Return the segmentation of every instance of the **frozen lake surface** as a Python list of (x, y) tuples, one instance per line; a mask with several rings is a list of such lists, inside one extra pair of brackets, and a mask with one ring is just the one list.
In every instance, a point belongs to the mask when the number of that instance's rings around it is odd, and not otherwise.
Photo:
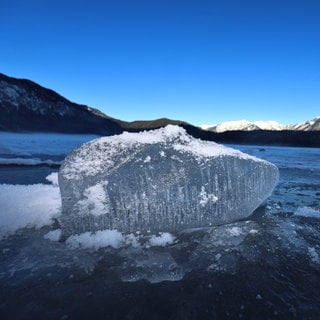
[[(11, 135), (11, 140), (0, 134), (0, 159), (10, 158), (12, 163), (0, 163), (0, 288), (0, 319), (181, 319), (285, 319), (318, 319), (320, 312), (320, 149), (258, 146), (231, 146), (252, 155), (265, 159), (277, 165), (280, 171), (280, 181), (271, 197), (247, 220), (217, 227), (183, 231), (177, 234), (123, 235), (115, 231), (109, 231), (69, 238), (64, 242), (59, 242), (59, 227), (54, 219), (60, 215), (59, 191), (54, 174), (46, 179), (49, 174), (58, 170), (58, 164), (49, 164), (48, 160), (59, 162), (74, 147), (95, 137), (65, 135), (63, 140), (57, 135), (50, 135), (52, 150), (49, 142), (43, 137), (41, 146), (37, 138), (23, 137), (27, 142), (22, 143), (19, 137)], [(46, 160), (48, 163), (28, 164), (14, 163), (17, 158)]]

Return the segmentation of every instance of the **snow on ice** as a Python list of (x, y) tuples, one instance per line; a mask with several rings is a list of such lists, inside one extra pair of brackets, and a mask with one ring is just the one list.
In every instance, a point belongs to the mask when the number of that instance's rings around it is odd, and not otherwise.
[(124, 237), (119, 231), (115, 230), (104, 230), (102, 231), (98, 231), (95, 233), (86, 232), (79, 235), (72, 235), (66, 240), (66, 244), (73, 248), (79, 248), (77, 247), (86, 248), (90, 248), (97, 249), (105, 247), (110, 246), (114, 248), (119, 248), (124, 242)]
[[(0, 184), (0, 237), (13, 233), (20, 228), (29, 227), (41, 228), (42, 226), (53, 224), (53, 218), (57, 218), (61, 213), (61, 200), (59, 188), (57, 185), (34, 184), (35, 185), (14, 185)], [(57, 173), (50, 175), (50, 179), (54, 181), (57, 177)]]
[(294, 215), (303, 217), (314, 218), (320, 218), (320, 211), (318, 211), (309, 207), (299, 207), (294, 213)]
[(56, 172), (54, 172), (50, 174), (46, 177), (47, 182), (48, 181), (55, 186), (59, 186), (58, 179), (58, 173)]
[(149, 244), (152, 246), (166, 246), (166, 245), (174, 243), (175, 238), (172, 234), (165, 232), (163, 233), (162, 233), (158, 236), (153, 235), (149, 240)]

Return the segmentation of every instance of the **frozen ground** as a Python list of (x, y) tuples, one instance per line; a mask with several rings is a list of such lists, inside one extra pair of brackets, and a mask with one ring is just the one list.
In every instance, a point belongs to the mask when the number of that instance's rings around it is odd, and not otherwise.
[[(318, 319), (320, 312), (320, 202), (320, 149), (238, 146), (241, 150), (275, 163), (280, 168), (280, 183), (265, 205), (257, 210), (249, 219), (231, 224), (212, 228), (189, 230), (175, 234), (124, 235), (114, 230), (79, 235), (60, 243), (59, 227), (55, 219), (60, 214), (58, 191), (54, 174), (40, 184), (23, 185), (1, 184), (0, 189), (0, 221), (2, 237), (0, 244), (0, 319), (86, 319), (90, 317), (98, 319), (262, 319)], [(48, 167), (47, 174), (58, 170), (53, 167)], [(9, 174), (13, 167), (6, 165), (5, 170)], [(37, 174), (37, 167), (29, 170)]]

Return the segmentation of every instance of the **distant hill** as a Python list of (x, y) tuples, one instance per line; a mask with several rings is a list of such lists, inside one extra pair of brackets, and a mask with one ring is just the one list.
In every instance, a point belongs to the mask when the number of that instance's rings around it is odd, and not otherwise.
[[(43, 87), (30, 80), (13, 78), (0, 73), (0, 131), (29, 132), (47, 132), (80, 133), (106, 135), (118, 134), (124, 131), (137, 131), (154, 129), (172, 124), (184, 127), (188, 133), (198, 138), (224, 143), (262, 144), (320, 147), (320, 117), (295, 126), (289, 130), (280, 129), (274, 121), (267, 124), (256, 123), (250, 129), (234, 127), (237, 131), (214, 132), (202, 129), (183, 121), (164, 118), (148, 121), (144, 120), (131, 122), (124, 121), (110, 117), (96, 109), (83, 105), (73, 103), (52, 90)], [(273, 130), (261, 130), (262, 125), (267, 129), (271, 126)]]

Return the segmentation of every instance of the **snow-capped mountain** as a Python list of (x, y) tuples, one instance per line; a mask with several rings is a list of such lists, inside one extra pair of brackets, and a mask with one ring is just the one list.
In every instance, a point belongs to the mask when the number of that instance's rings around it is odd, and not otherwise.
[(297, 124), (291, 126), (291, 130), (309, 131), (320, 131), (320, 116), (310, 120), (309, 120), (305, 122)]
[(288, 130), (311, 131), (316, 131), (320, 130), (320, 117), (298, 124), (290, 125), (286, 125), (279, 123), (275, 121), (259, 121), (251, 122), (246, 120), (234, 121), (229, 121), (223, 122), (219, 124), (213, 125), (203, 125), (200, 127), (204, 130), (220, 133), (230, 131), (247, 131), (264, 130), (277, 131)]
[(288, 127), (275, 121), (260, 121), (252, 122), (245, 120), (241, 120), (239, 121), (229, 121), (223, 122), (219, 124), (213, 125), (205, 125), (201, 126), (202, 129), (220, 133), (222, 132), (229, 131), (242, 131), (265, 130), (283, 130), (287, 128)]

